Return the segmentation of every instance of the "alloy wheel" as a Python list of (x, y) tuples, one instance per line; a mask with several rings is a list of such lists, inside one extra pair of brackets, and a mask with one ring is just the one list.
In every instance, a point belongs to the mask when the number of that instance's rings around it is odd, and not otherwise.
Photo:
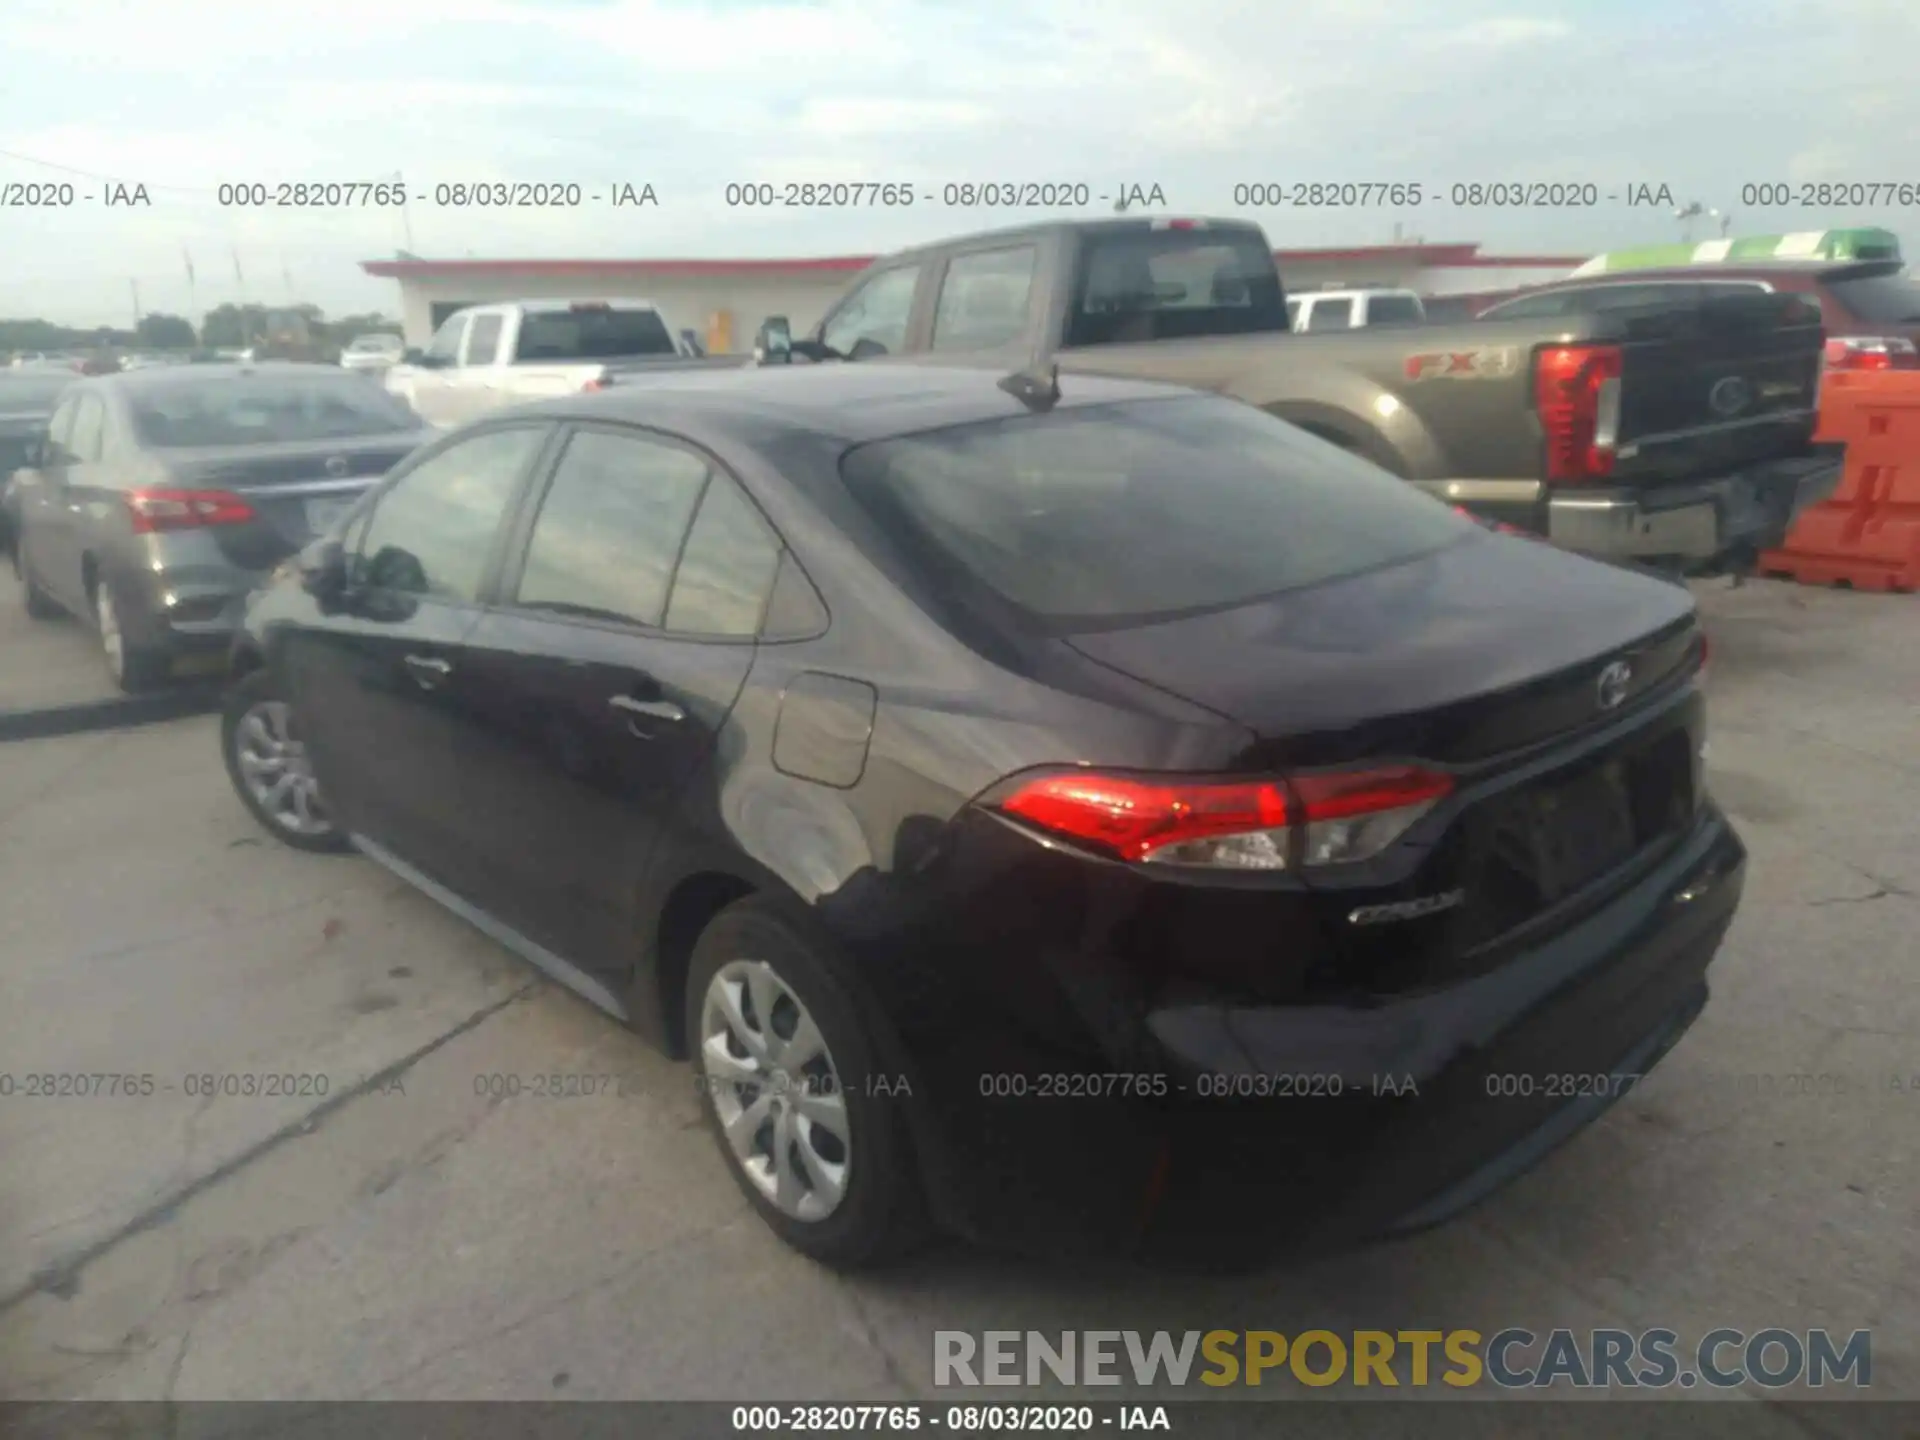
[(803, 1222), (817, 1222), (834, 1213), (846, 1195), (852, 1160), (846, 1097), (825, 1038), (805, 1005), (769, 963), (756, 960), (734, 960), (720, 967), (707, 987), (702, 1006), (700, 1058), (707, 1093), (737, 1164), (761, 1196), (783, 1214)]
[(258, 808), (273, 824), (298, 835), (317, 836), (329, 833), (334, 828), (322, 800), (304, 743), (294, 734), (291, 708), (282, 700), (263, 700), (248, 708), (234, 728), (235, 757), (241, 777)]

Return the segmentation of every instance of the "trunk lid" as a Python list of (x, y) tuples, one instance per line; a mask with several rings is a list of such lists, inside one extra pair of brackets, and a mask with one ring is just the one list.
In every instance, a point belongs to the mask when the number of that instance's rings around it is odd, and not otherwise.
[(1386, 852), (1365, 862), (1302, 871), (1338, 953), (1339, 974), (1318, 981), (1383, 994), (1449, 981), (1495, 966), (1518, 945), (1597, 901), (1690, 824), (1699, 800), (1698, 751), (1703, 716), (1696, 689), (1684, 683), (1701, 654), (1691, 598), (1683, 588), (1516, 538), (1486, 535), (1404, 564), (1221, 612), (1068, 639), (1086, 657), (1239, 720), (1256, 736), (1235, 767), (1251, 774), (1413, 760), (1450, 771), (1455, 791)]
[(1759, 292), (1602, 316), (1595, 341), (1620, 343), (1624, 352), (1616, 441), (1617, 463), (1609, 480), (1654, 482), (1691, 479), (1805, 451), (1813, 433), (1825, 334), (1816, 305), (1801, 295)]
[(227, 490), (244, 498), (259, 517), (249, 524), (215, 526), (212, 531), (229, 560), (247, 569), (269, 569), (330, 526), (355, 500), (434, 432), (410, 432), (253, 446), (165, 451), (166, 484), (181, 488)]

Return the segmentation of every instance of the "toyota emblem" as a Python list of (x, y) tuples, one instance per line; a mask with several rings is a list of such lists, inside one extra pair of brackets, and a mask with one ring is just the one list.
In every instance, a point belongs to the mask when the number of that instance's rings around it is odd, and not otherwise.
[(342, 456), (334, 456), (326, 460), (324, 469), (329, 476), (336, 478), (346, 477), (350, 467), (347, 459)]
[(1626, 699), (1632, 677), (1632, 670), (1629, 664), (1623, 661), (1617, 661), (1608, 665), (1600, 672), (1597, 682), (1597, 702), (1601, 711), (1609, 711), (1616, 708)]
[(1715, 383), (1708, 392), (1708, 405), (1714, 415), (1723, 419), (1730, 419), (1743, 413), (1753, 404), (1754, 388), (1743, 376), (1728, 376)]

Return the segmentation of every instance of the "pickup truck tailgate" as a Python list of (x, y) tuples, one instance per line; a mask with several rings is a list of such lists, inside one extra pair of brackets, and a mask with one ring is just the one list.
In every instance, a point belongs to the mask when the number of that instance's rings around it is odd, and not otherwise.
[(1687, 480), (1805, 451), (1815, 427), (1824, 333), (1817, 308), (1798, 295), (1759, 293), (1718, 298), (1696, 304), (1616, 313), (1612, 333), (1594, 338), (1619, 341), (1624, 351), (1617, 420), (1614, 480), (1631, 483)]

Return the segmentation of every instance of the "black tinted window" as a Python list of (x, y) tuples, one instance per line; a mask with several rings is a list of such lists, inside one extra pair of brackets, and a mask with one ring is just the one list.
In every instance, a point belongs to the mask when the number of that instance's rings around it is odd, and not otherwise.
[(932, 348), (938, 352), (987, 349), (1017, 341), (1027, 330), (1029, 298), (1039, 252), (1031, 245), (955, 257), (947, 266), (936, 311)]
[(497, 359), (503, 319), (499, 314), (485, 314), (474, 317), (470, 325), (466, 347), (466, 363), (470, 365), (482, 365), (491, 364)]
[(516, 358), (535, 361), (566, 362), (677, 354), (673, 339), (658, 313), (648, 309), (618, 308), (603, 304), (584, 303), (574, 308), (532, 311), (523, 315), (516, 345)]
[(1337, 299), (1320, 298), (1313, 301), (1307, 317), (1306, 331), (1341, 330), (1351, 328), (1353, 307), (1353, 300), (1345, 298)]
[(1078, 290), (1068, 322), (1067, 345), (1081, 346), (1287, 329), (1288, 325), (1277, 269), (1258, 231), (1170, 230), (1128, 230), (1090, 240), (1082, 254)]
[(1222, 606), (1412, 558), (1473, 532), (1474, 526), (1388, 473), (1248, 406), (1207, 396), (1072, 410), (879, 442), (853, 450), (842, 467), (850, 490), (940, 585), (981, 584), (1024, 611), (1058, 627)]
[(1369, 297), (1367, 307), (1367, 322), (1369, 326), (1417, 324), (1423, 320), (1422, 308), (1414, 297), (1403, 295), (1377, 295)]
[(1826, 288), (1854, 315), (1865, 321), (1895, 324), (1920, 325), (1920, 285), (1904, 273), (1827, 281)]
[(668, 630), (691, 633), (748, 637), (758, 632), (781, 553), (781, 545), (750, 500), (727, 477), (716, 475), (709, 485), (688, 536), (675, 578), (665, 623)]
[(228, 375), (194, 380), (171, 380), (132, 388), (128, 398), (135, 428), (143, 443), (160, 448), (189, 448), (278, 443), (394, 433), (416, 428), (418, 421), (386, 392), (356, 377), (315, 367), (313, 376)]
[(1576, 292), (1575, 304), (1580, 311), (1587, 313), (1602, 313), (1655, 306), (1693, 304), (1700, 298), (1699, 288), (1696, 284), (1670, 282), (1639, 285), (1626, 284), (1599, 286), (1587, 291)]
[(905, 347), (920, 266), (905, 266), (883, 272), (869, 279), (844, 302), (823, 327), (822, 342), (841, 355), (849, 355), (863, 339), (889, 353), (897, 353)]
[(517, 591), (519, 605), (657, 627), (661, 621), (682, 541), (708, 475), (707, 464), (690, 452), (645, 438), (585, 430), (571, 438), (538, 513)]
[(515, 486), (545, 438), (545, 427), (523, 426), (484, 432), (456, 443), (425, 460), (394, 483), (375, 505), (361, 541), (358, 579), (363, 584), (456, 602), (475, 601), (495, 534)]

